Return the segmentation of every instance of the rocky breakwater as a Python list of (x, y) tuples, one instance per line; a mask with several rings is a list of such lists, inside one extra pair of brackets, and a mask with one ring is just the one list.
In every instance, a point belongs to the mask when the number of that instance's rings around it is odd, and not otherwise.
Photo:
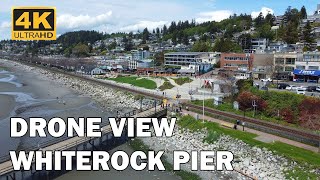
[[(176, 125), (173, 137), (162, 137), (142, 138), (143, 142), (154, 150), (164, 150), (169, 162), (173, 162), (173, 151), (178, 150), (184, 150), (189, 152), (194, 151), (208, 150), (212, 151), (225, 150), (231, 151), (234, 155), (234, 161), (233, 163), (234, 171), (224, 171), (220, 172), (216, 171), (192, 171), (192, 172), (197, 174), (204, 179), (248, 179), (244, 174), (245, 174), (253, 178), (261, 179), (274, 180), (285, 179), (285, 175), (284, 173), (286, 170), (293, 169), (296, 164), (294, 162), (290, 162), (283, 157), (275, 154), (265, 148), (252, 147), (239, 140), (230, 137), (226, 135), (220, 135), (218, 139), (213, 143), (208, 144), (203, 140), (208, 134), (206, 130), (196, 131), (198, 132), (192, 132), (187, 129), (183, 129)], [(191, 172), (191, 162), (183, 166), (182, 169)]]
[(11, 65), (20, 70), (28, 72), (36, 73), (41, 78), (48, 80), (50, 80), (58, 85), (62, 86), (66, 86), (74, 90), (81, 95), (85, 96), (89, 96), (105, 110), (112, 112), (116, 110), (120, 110), (127, 111), (130, 109), (140, 109), (140, 100), (135, 100), (133, 95), (127, 92), (120, 91), (112, 88), (104, 86), (88, 81), (82, 80), (78, 78), (58, 73), (54, 73), (40, 68), (36, 68), (10, 61)]

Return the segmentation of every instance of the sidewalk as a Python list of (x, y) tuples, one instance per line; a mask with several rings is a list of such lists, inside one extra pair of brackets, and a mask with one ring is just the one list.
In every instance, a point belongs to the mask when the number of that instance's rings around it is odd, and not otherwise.
[[(318, 147), (316, 147), (305, 144), (295, 141), (289, 139), (274, 135), (266, 133), (252, 129), (245, 127), (245, 132), (249, 132), (258, 135), (255, 139), (261, 141), (261, 142), (270, 143), (277, 141), (284, 143), (301, 148), (311, 151), (316, 152), (318, 152)], [(232, 128), (233, 124), (225, 121), (216, 119), (211, 117), (205, 116), (205, 118), (204, 119), (211, 122), (215, 122), (221, 124), (227, 124), (231, 126)], [(182, 113), (185, 115), (189, 114), (190, 115), (194, 117), (195, 117), (197, 113), (190, 111), (183, 110)], [(242, 131), (243, 127), (240, 125), (238, 125), (238, 130), (241, 131)], [(202, 119), (202, 115), (199, 114), (200, 119)]]

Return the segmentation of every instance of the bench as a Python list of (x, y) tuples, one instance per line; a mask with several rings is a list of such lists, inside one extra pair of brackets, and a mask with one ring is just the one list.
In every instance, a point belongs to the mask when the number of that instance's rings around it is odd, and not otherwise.
[(226, 123), (221, 123), (221, 126), (226, 128), (230, 128), (233, 129), (234, 128), (234, 124)]

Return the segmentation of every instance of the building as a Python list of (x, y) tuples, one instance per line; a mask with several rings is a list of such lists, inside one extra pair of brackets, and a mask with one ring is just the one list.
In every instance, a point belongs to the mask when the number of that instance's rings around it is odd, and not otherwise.
[(293, 72), (296, 67), (296, 63), (297, 59), (302, 58), (302, 54), (294, 52), (290, 52), (286, 53), (275, 53), (274, 56), (274, 71), (276, 79), (281, 79), (285, 80), (292, 79), (293, 75)]
[(294, 76), (293, 80), (295, 81), (312, 82), (319, 82), (320, 72), (320, 52), (305, 52), (307, 53), (303, 53), (302, 58), (301, 57), (297, 59), (296, 64), (296, 68), (293, 72)]
[(197, 64), (202, 62), (202, 58), (208, 56), (208, 53), (204, 52), (172, 52), (170, 53), (166, 53), (164, 56), (165, 65), (170, 66), (187, 66)]
[(251, 40), (251, 46), (252, 52), (256, 52), (256, 53), (260, 54), (265, 52), (265, 49), (267, 49), (269, 42), (269, 40), (265, 38), (254, 38), (252, 39)]
[(106, 71), (102, 69), (98, 68), (93, 68), (95, 69), (91, 70), (91, 75), (101, 75), (106, 73)]
[(238, 71), (252, 71), (253, 64), (253, 60), (254, 54), (244, 53), (223, 53), (221, 54), (220, 63), (220, 67), (227, 70)]
[(215, 65), (219, 62), (221, 57), (221, 53), (219, 52), (210, 52), (209, 51), (208, 56), (206, 56), (202, 57), (202, 61), (203, 63), (207, 63), (210, 64)]
[(181, 68), (182, 69), (194, 69), (196, 72), (196, 74), (200, 74), (205, 73), (211, 69), (212, 69), (213, 65), (217, 59), (215, 55), (211, 53), (205, 52), (173, 52), (169, 53), (166, 53), (164, 57), (165, 65), (168, 66), (176, 66)]
[(143, 60), (130, 60), (129, 63), (129, 69), (132, 70), (137, 70), (139, 68), (149, 68), (153, 67), (154, 63), (153, 65), (153, 60), (151, 59), (145, 59)]
[(141, 60), (150, 58), (150, 52), (146, 50), (133, 50), (131, 51), (132, 57), (132, 59), (135, 60)]
[(259, 79), (272, 78), (273, 74), (274, 60), (274, 54), (270, 54), (272, 53), (268, 54), (255, 54), (254, 56), (252, 74), (253, 72), (253, 78), (255, 79)]

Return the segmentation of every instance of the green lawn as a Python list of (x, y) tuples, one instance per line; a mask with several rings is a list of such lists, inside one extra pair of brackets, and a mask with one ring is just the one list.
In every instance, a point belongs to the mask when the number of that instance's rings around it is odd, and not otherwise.
[(138, 79), (138, 77), (118, 77), (116, 78), (110, 78), (107, 80), (112, 80), (116, 82), (131, 84), (131, 85), (144, 88), (149, 89), (156, 89), (157, 87), (156, 83), (153, 81), (149, 79), (144, 78)]
[(173, 85), (168, 81), (166, 81), (158, 88), (162, 91), (167, 89), (171, 89), (175, 86)]
[[(278, 154), (282, 155), (287, 158), (295, 161), (301, 165), (308, 168), (320, 168), (320, 154), (290, 145), (281, 142), (267, 143), (262, 142), (254, 139), (257, 135), (251, 133), (224, 128), (219, 125), (219, 124), (211, 122), (207, 122), (203, 123), (194, 119), (193, 117), (189, 116), (183, 116), (177, 123), (182, 127), (187, 128), (193, 131), (199, 130), (205, 128), (209, 131), (209, 135), (203, 140), (208, 142), (208, 143), (212, 142), (216, 140), (219, 134), (225, 134), (237, 139), (241, 140), (247, 144), (253, 146), (264, 147)], [(217, 134), (212, 135), (213, 131)], [(310, 173), (311, 176), (315, 175)]]
[(176, 84), (180, 85), (184, 85), (183, 84), (192, 82), (193, 80), (188, 77), (184, 77), (182, 78), (176, 78), (172, 80), (174, 80)]

